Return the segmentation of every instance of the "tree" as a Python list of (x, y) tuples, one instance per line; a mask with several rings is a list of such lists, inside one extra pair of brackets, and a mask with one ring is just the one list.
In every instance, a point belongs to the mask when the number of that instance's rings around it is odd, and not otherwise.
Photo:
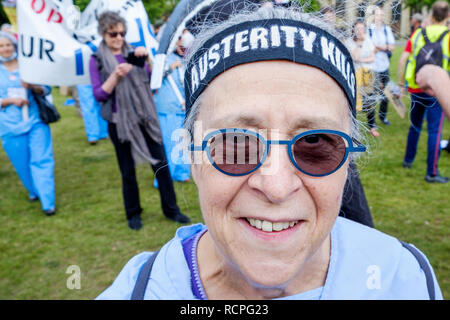
[[(151, 21), (153, 22), (160, 19), (164, 16), (168, 17), (180, 0), (142, 0), (142, 1)], [(304, 4), (307, 11), (314, 11), (319, 9), (320, 5), (318, 0), (290, 0), (297, 3)], [(74, 5), (78, 6), (82, 12), (85, 8), (89, 4), (90, 0), (74, 0)]]
[[(144, 0), (142, 1), (151, 21), (154, 21), (161, 18), (164, 14), (168, 16), (175, 6), (180, 0)], [(73, 3), (80, 8), (81, 12), (86, 8), (90, 1), (91, 0), (74, 0)]]
[(422, 7), (426, 6), (426, 7), (430, 8), (433, 4), (433, 3), (437, 1), (438, 0), (406, 0), (405, 3), (406, 6), (411, 8), (415, 10), (413, 11), (420, 11)]

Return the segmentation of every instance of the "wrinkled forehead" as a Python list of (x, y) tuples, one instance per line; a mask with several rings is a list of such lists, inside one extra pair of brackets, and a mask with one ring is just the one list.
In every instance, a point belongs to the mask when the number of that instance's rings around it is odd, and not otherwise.
[(322, 71), (314, 67), (291, 62), (278, 60), (248, 63), (231, 68), (214, 79), (208, 86), (202, 96), (199, 117), (204, 123), (205, 128), (239, 128), (278, 129), (284, 131), (294, 131), (300, 129), (331, 129), (348, 131), (349, 115), (350, 111), (344, 91), (332, 78)]

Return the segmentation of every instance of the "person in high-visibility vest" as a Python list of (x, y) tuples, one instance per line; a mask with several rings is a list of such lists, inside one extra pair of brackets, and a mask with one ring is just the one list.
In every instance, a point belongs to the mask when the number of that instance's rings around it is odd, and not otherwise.
[[(446, 20), (449, 13), (449, 6), (447, 2), (443, 1), (438, 1), (433, 5), (432, 10), (431, 24), (425, 28), (420, 28), (416, 30), (408, 41), (404, 51), (399, 61), (398, 72), (399, 85), (403, 87), (406, 86), (411, 96), (411, 112), (410, 114), (411, 124), (408, 135), (406, 151), (402, 166), (409, 169), (412, 165), (417, 151), (417, 147), (424, 117), (426, 116), (428, 124), (428, 149), (426, 181), (432, 183), (447, 183), (449, 179), (440, 175), (438, 169), (438, 162), (440, 154), (440, 142), (444, 118), (444, 114), (438, 100), (424, 92), (416, 82), (416, 75), (415, 73), (417, 56), (420, 50), (425, 44), (425, 40), (423, 34), (425, 31), (429, 40), (433, 42), (437, 41), (443, 33), (447, 31)], [(450, 52), (450, 36), (448, 32), (441, 41), (441, 45), (443, 57), (441, 68), (448, 71), (450, 66), (449, 62)]]

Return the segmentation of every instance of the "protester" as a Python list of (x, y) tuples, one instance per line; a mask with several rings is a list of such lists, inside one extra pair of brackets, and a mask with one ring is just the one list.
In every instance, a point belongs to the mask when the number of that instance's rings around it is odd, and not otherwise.
[(10, 24), (6, 23), (1, 25), (0, 31), (5, 32), (9, 34), (14, 37), (17, 42), (18, 39), (18, 35), (14, 30), (13, 26)]
[(347, 42), (355, 64), (356, 80), (358, 88), (357, 97), (357, 103), (356, 107), (358, 111), (362, 110), (366, 111), (370, 132), (374, 137), (378, 137), (380, 135), (377, 129), (375, 118), (375, 109), (377, 100), (374, 96), (374, 76), (372, 68), (375, 55), (375, 47), (372, 42), (371, 38), (366, 35), (366, 27), (364, 21), (359, 20), (353, 24), (352, 32), (353, 38), (350, 38)]
[[(157, 111), (163, 139), (165, 151), (168, 156), (169, 167), (173, 181), (188, 182), (190, 178), (190, 170), (189, 159), (187, 159), (181, 147), (183, 136), (180, 130), (183, 126), (185, 115), (184, 76), (184, 69), (182, 65), (182, 59), (186, 50), (189, 48), (194, 38), (192, 34), (187, 30), (185, 30), (177, 43), (175, 51), (167, 57), (167, 67), (161, 87), (154, 96), (154, 99)], [(154, 187), (158, 186), (157, 179), (154, 180)]]
[(376, 74), (378, 87), (377, 93), (382, 96), (379, 111), (379, 118), (383, 124), (390, 125), (390, 122), (387, 117), (388, 109), (388, 99), (384, 94), (384, 89), (389, 81), (390, 79), (389, 70), (390, 62), (390, 58), (395, 47), (395, 39), (391, 29), (384, 21), (385, 17), (383, 8), (376, 6), (374, 12), (374, 23), (370, 24), (368, 28), (368, 33), (376, 48), (375, 59), (372, 67)]
[(4, 149), (23, 184), (29, 194), (29, 201), (35, 201), (40, 200), (42, 209), (47, 216), (56, 214), (55, 201), (54, 163), (51, 131), (48, 125), (42, 122), (34, 95), (46, 95), (51, 91), (50, 87), (45, 87), (29, 84), (21, 81), (18, 67), (17, 52), (17, 43), (14, 37), (7, 33), (0, 31), (0, 137)]
[[(266, 9), (251, 13), (238, 15), (217, 26), (208, 25), (198, 36), (189, 54), (186, 70), (186, 127), (192, 137), (192, 175), (198, 189), (200, 205), (205, 225), (199, 224), (178, 229), (174, 238), (161, 248), (157, 255), (148, 252), (137, 255), (129, 261), (112, 285), (100, 295), (98, 299), (353, 299), (442, 299), (442, 294), (428, 261), (417, 249), (381, 232), (338, 216), (350, 159), (366, 149), (358, 140), (359, 136), (356, 118), (356, 102), (353, 64), (351, 55), (330, 25), (308, 13), (281, 8)], [(338, 53), (343, 62), (338, 70), (331, 57)], [(200, 76), (200, 65), (208, 66)], [(208, 52), (218, 53), (205, 59)]]
[[(90, 74), (94, 95), (101, 105), (101, 115), (108, 123), (109, 136), (115, 148), (117, 158), (122, 177), (122, 186), (125, 209), (129, 227), (138, 231), (142, 226), (140, 201), (135, 169), (135, 162), (141, 158), (150, 163), (159, 183), (159, 188), (163, 213), (168, 218), (181, 223), (190, 222), (189, 218), (182, 214), (176, 202), (176, 197), (172, 179), (168, 168), (159, 125), (149, 82), (150, 74), (148, 53), (144, 47), (133, 48), (127, 44), (124, 38), (126, 33), (126, 22), (117, 12), (106, 11), (98, 17), (98, 30), (103, 39), (96, 53), (90, 59)], [(143, 68), (129, 63), (125, 60), (129, 55), (133, 51), (135, 57), (147, 60)]]
[[(447, 183), (449, 179), (440, 175), (438, 168), (438, 164), (440, 153), (439, 143), (441, 138), (444, 116), (441, 106), (437, 99), (422, 91), (416, 81), (416, 69), (417, 57), (420, 51), (425, 46), (424, 31), (431, 42), (436, 42), (441, 38), (441, 47), (443, 55), (442, 66), (445, 70), (450, 70), (450, 66), (447, 58), (450, 54), (450, 37), (448, 33), (448, 29), (445, 25), (449, 9), (448, 3), (441, 1), (433, 3), (432, 10), (431, 24), (424, 29), (420, 28), (411, 36), (406, 45), (403, 53), (399, 61), (398, 70), (398, 81), (400, 86), (406, 86), (411, 96), (411, 109), (410, 116), (411, 124), (408, 133), (406, 151), (403, 162), (403, 167), (407, 168), (411, 168), (417, 152), (417, 148), (424, 117), (427, 117), (428, 143), (427, 169), (425, 180), (430, 183)], [(408, 60), (406, 71), (405, 68), (406, 60)]]
[[(370, 227), (374, 227), (373, 221), (370, 210), (360, 178), (358, 169), (355, 163), (350, 163), (349, 168), (350, 174), (345, 186), (341, 209), (339, 215), (360, 223)], [(325, 22), (329, 23), (340, 32), (345, 33), (346, 31), (336, 26), (336, 15), (334, 6), (327, 6), (319, 9), (319, 14)], [(359, 112), (362, 108), (362, 96), (361, 91), (365, 91), (365, 96), (371, 97), (367, 95), (371, 87), (373, 90), (373, 83), (362, 89), (358, 86), (362, 84), (358, 82), (357, 101), (357, 109)], [(356, 73), (356, 80), (357, 82), (361, 80), (361, 70)], [(371, 130), (372, 135), (376, 131), (376, 127)], [(366, 41), (370, 40), (367, 36)], [(355, 63), (355, 67), (359, 64)], [(373, 107), (373, 112), (376, 112)]]
[(421, 26), (423, 19), (422, 15), (419, 13), (415, 13), (411, 18), (410, 22), (411, 28), (411, 32), (410, 36)]
[(334, 25), (336, 24), (336, 20), (335, 7), (331, 5), (330, 6), (326, 6), (320, 9), (319, 11), (323, 16), (324, 20)]
[[(346, 184), (340, 214), (342, 216), (370, 227), (374, 227), (373, 221), (370, 210), (359, 175), (356, 164), (350, 163), (350, 173)], [(192, 32), (198, 33), (198, 29), (211, 21), (216, 22), (222, 22), (227, 20), (231, 15), (235, 15), (243, 10), (260, 10), (266, 8), (271, 8), (279, 6), (273, 2), (262, 2), (258, 0), (221, 0), (202, 10), (200, 14), (193, 17), (187, 24)], [(334, 7), (329, 6), (319, 11), (320, 18), (330, 24), (334, 27), (335, 17), (333, 19)]]
[(156, 37), (158, 37), (159, 40), (161, 37), (162, 32), (165, 21), (161, 19), (158, 19), (158, 21), (157, 19), (153, 25), (154, 29), (154, 33)]
[(99, 140), (106, 139), (108, 136), (108, 123), (101, 117), (100, 110), (101, 108), (99, 104), (95, 99), (91, 83), (86, 85), (76, 85), (77, 97), (79, 102), (84, 124), (88, 142), (92, 145), (96, 145)]

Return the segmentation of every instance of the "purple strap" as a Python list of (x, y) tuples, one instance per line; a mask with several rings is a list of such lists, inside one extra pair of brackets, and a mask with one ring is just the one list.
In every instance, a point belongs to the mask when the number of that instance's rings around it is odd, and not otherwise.
[(198, 233), (197, 233), (190, 237), (184, 240), (182, 244), (183, 250), (191, 275), (191, 285), (193, 293), (196, 298), (200, 300), (208, 300), (200, 278), (198, 266), (197, 261), (197, 248), (200, 237), (208, 230), (205, 229)]

